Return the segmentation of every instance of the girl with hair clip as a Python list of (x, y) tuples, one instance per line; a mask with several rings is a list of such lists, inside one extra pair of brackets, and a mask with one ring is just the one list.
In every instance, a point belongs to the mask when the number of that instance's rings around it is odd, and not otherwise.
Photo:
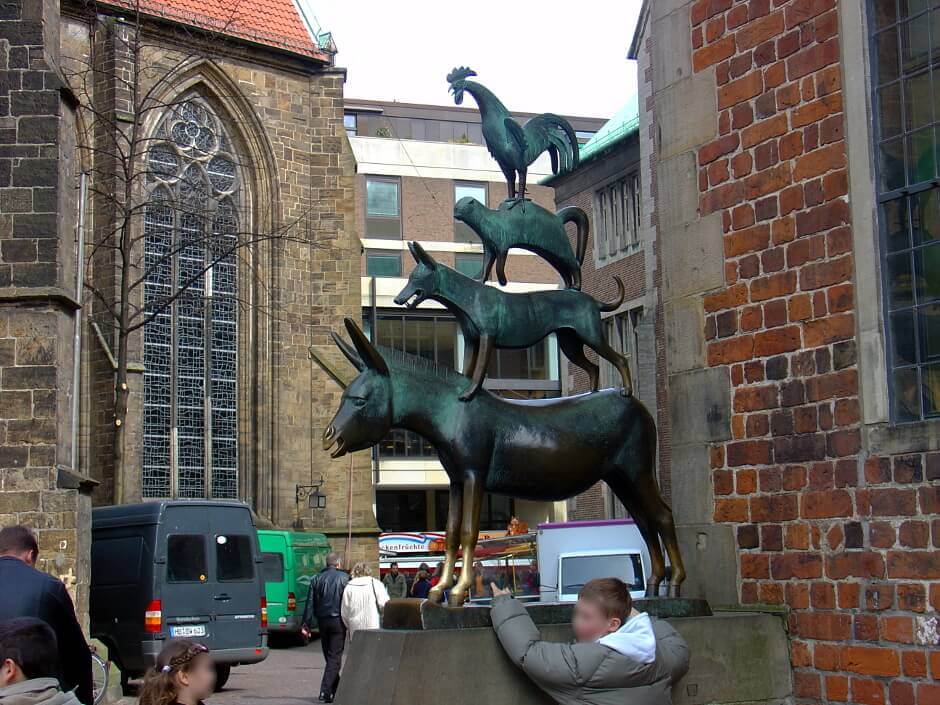
[(203, 700), (214, 692), (216, 678), (214, 666), (206, 646), (189, 640), (180, 639), (167, 642), (157, 658), (155, 667), (146, 674), (139, 696), (139, 705), (203, 705)]

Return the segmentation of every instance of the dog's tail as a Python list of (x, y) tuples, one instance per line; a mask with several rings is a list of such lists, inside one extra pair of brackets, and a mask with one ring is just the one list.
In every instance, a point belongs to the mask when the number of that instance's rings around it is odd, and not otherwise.
[(597, 301), (600, 312), (610, 312), (615, 310), (621, 306), (625, 298), (625, 287), (620, 277), (615, 275), (614, 278), (618, 288), (618, 297), (615, 301), (604, 303), (606, 302)]
[(577, 231), (575, 253), (578, 264), (583, 265), (586, 250), (589, 231), (589, 220), (587, 215), (583, 209), (575, 206), (569, 206), (557, 211), (556, 216), (565, 224), (571, 222), (575, 223)]

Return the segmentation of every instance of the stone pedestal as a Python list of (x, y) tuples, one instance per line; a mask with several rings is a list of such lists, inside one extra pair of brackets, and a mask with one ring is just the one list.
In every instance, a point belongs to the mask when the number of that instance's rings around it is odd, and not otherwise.
[[(508, 660), (490, 626), (480, 626), (489, 619), (487, 608), (448, 609), (403, 604), (416, 601), (396, 601), (388, 606), (385, 621), (410, 627), (357, 632), (348, 649), (340, 687), (335, 702), (339, 705), (448, 705), (550, 705), (553, 701), (530, 682), (523, 672)], [(773, 704), (782, 703), (792, 696), (789, 656), (783, 619), (776, 615), (753, 612), (718, 612), (710, 616), (679, 617), (668, 620), (688, 642), (692, 655), (689, 673), (673, 688), (674, 705), (697, 705), (747, 702)], [(537, 605), (530, 608), (545, 640), (566, 641), (572, 638), (570, 627), (571, 605)]]

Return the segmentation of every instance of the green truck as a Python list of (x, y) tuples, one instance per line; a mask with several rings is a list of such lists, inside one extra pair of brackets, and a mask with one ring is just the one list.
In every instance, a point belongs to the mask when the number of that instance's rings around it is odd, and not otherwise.
[(326, 557), (331, 549), (327, 537), (320, 533), (273, 530), (258, 530), (258, 535), (263, 561), (263, 571), (267, 604), (269, 634), (273, 637), (281, 635), (301, 640), (301, 620), (310, 581), (325, 565)]

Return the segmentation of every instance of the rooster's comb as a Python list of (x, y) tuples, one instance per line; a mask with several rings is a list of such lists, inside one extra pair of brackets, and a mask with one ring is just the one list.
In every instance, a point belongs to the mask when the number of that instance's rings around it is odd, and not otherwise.
[(468, 67), (456, 67), (447, 76), (447, 81), (450, 83), (454, 83), (455, 81), (464, 79), (470, 76), (477, 76), (476, 72)]

